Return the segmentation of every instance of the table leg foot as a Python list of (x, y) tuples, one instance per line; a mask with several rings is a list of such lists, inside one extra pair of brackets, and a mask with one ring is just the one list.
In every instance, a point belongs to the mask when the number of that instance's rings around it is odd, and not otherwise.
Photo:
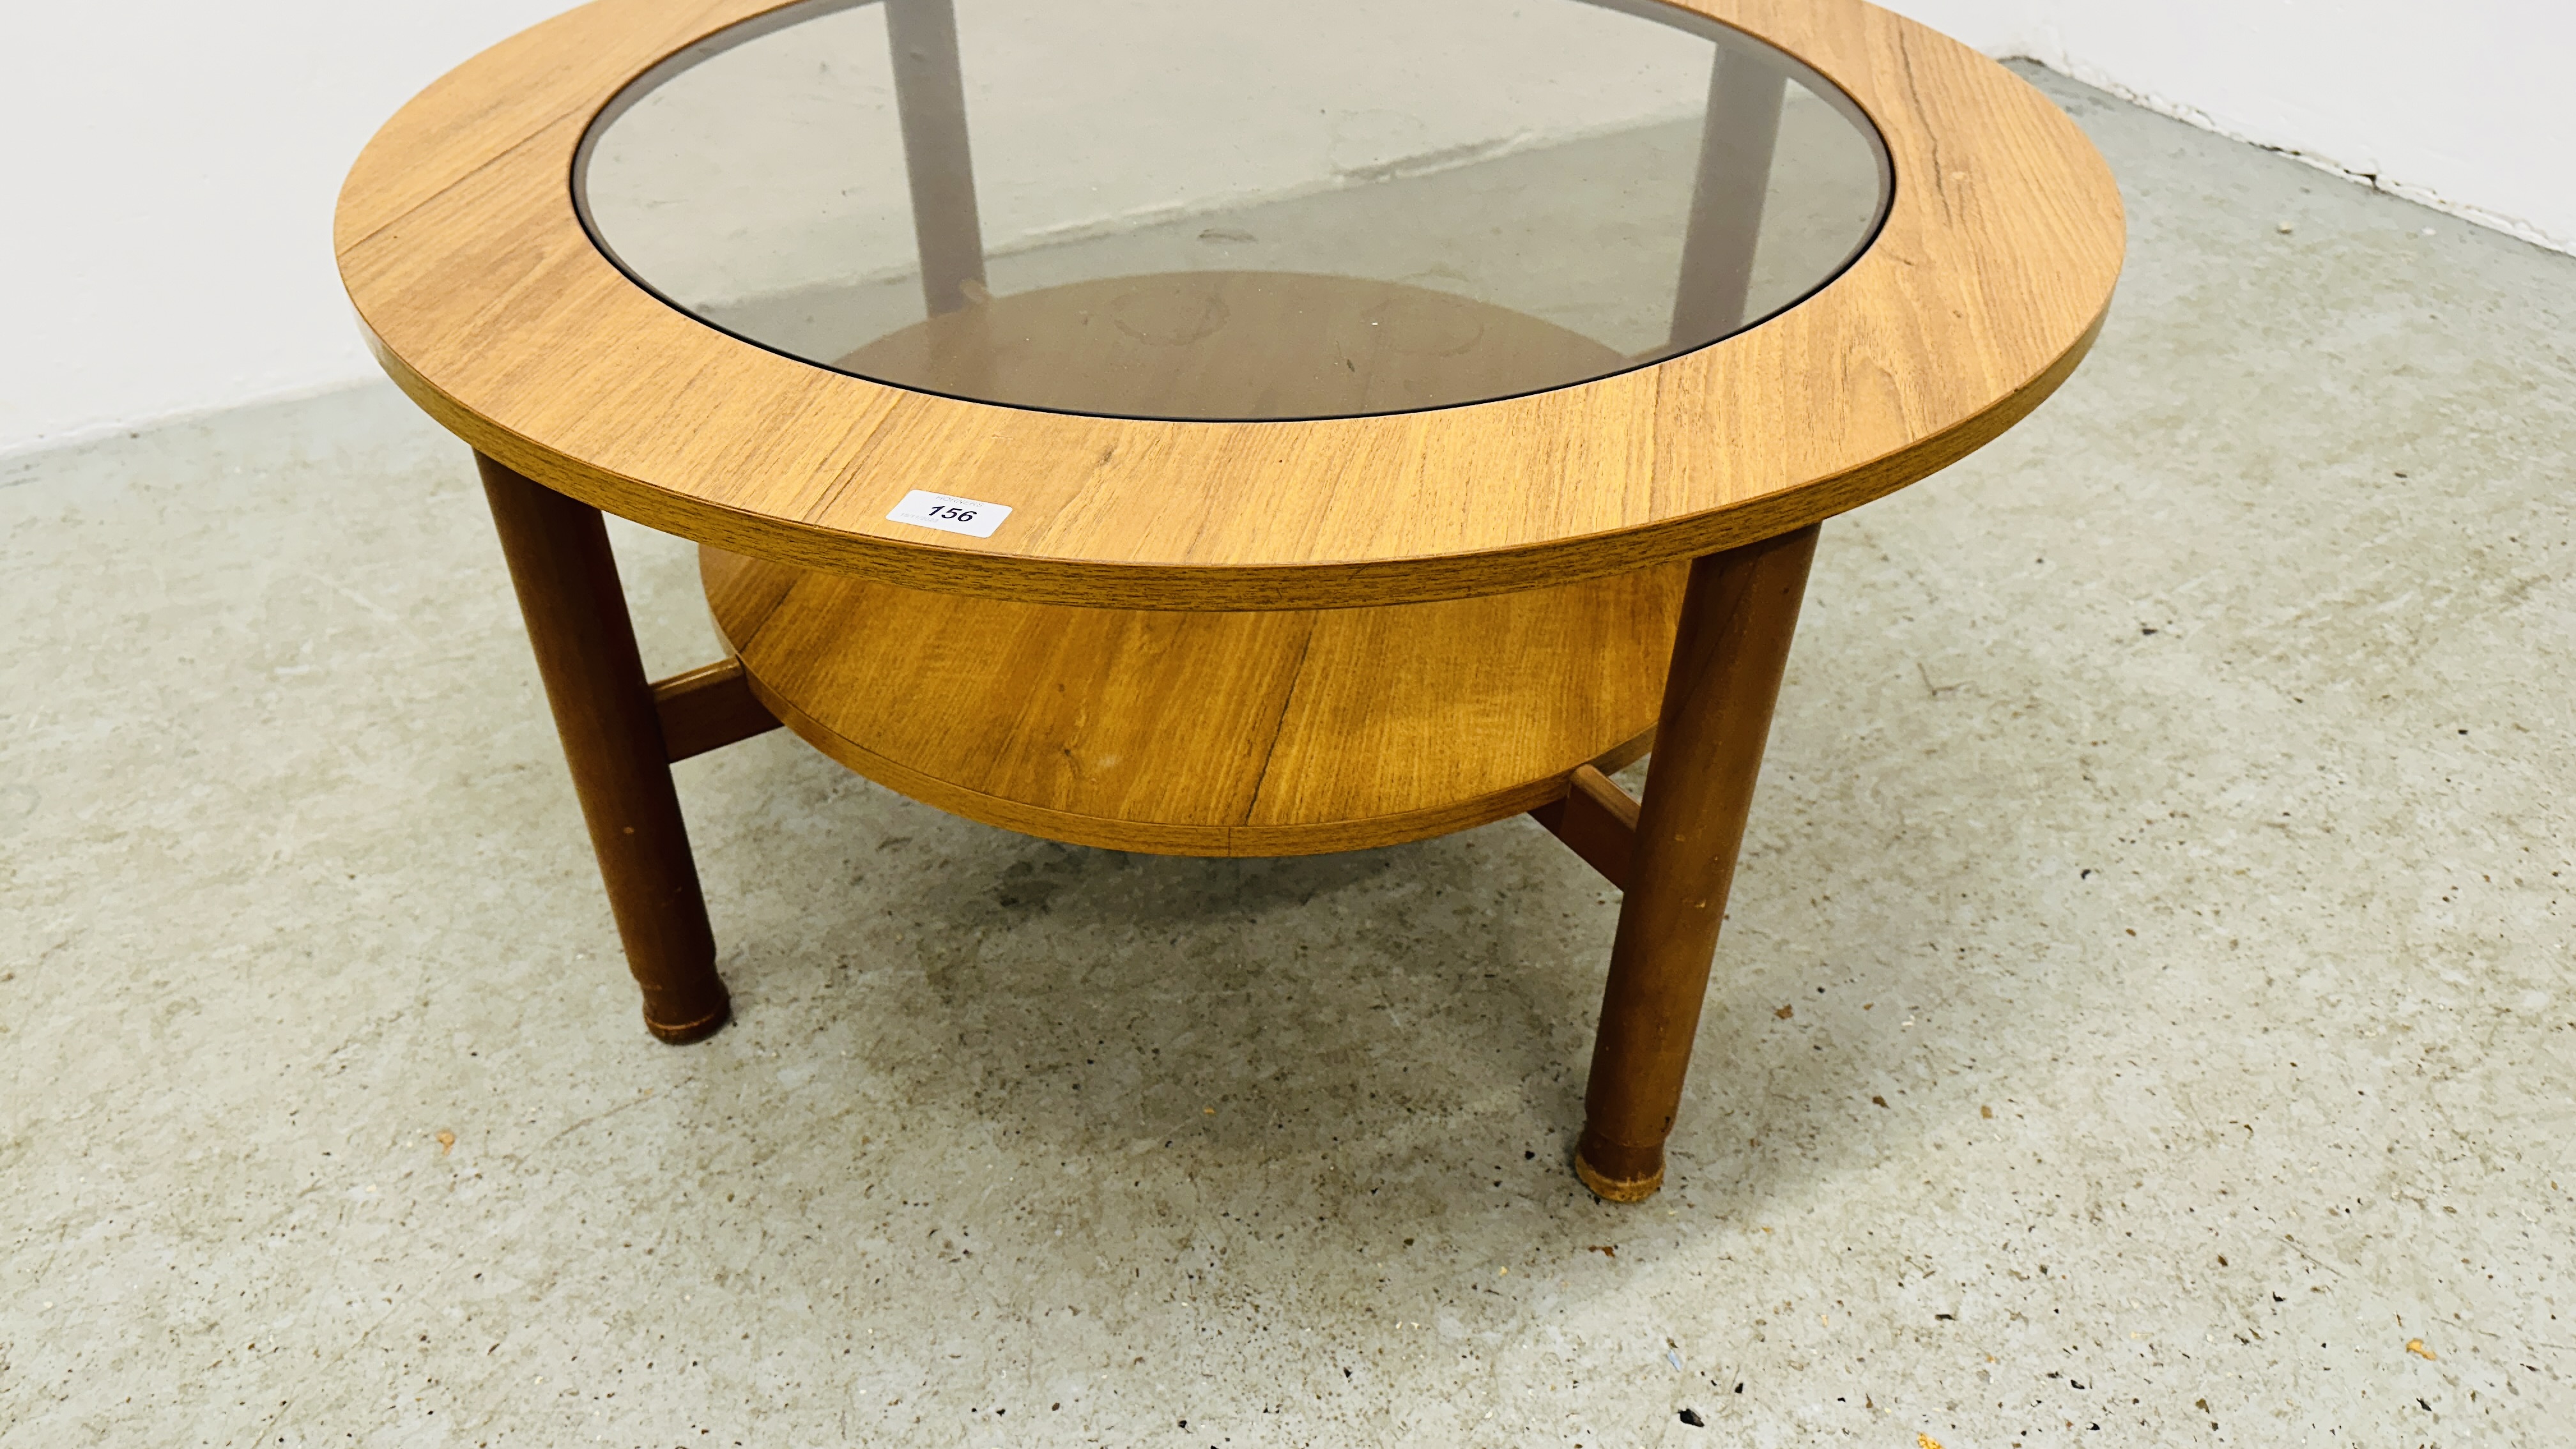
[(1578, 1146), (1574, 1163), (1576, 1174), (1584, 1186), (1604, 1201), (1619, 1203), (1642, 1202), (1657, 1193), (1663, 1185), (1665, 1171), (1659, 1143), (1654, 1150), (1655, 1163), (1650, 1174), (1637, 1177), (1608, 1176), (1596, 1169), (1585, 1155), (1586, 1147)]
[(1614, 945), (1586, 1099), (1586, 1122), (1576, 1153), (1576, 1173), (1605, 1200), (1634, 1203), (1655, 1194), (1665, 1178), (1664, 1144), (1674, 1124), (1731, 883), (1818, 533), (1812, 526), (1693, 563), (1663, 700), (1653, 761), (1638, 821), (1633, 862)]
[(730, 1018), (729, 996), (714, 967), (714, 942), (672, 778), (657, 708), (643, 669), (603, 521), (597, 510), (546, 488), (479, 454), (478, 464), (628, 961), (642, 994), (647, 1029), (664, 1042), (687, 1043), (710, 1036)]
[(670, 1045), (685, 1045), (711, 1037), (731, 1020), (730, 1001), (718, 979), (713, 986), (718, 997), (713, 1012), (694, 1021), (676, 1024), (655, 1021), (648, 1003), (645, 1019), (648, 1030), (657, 1039)]

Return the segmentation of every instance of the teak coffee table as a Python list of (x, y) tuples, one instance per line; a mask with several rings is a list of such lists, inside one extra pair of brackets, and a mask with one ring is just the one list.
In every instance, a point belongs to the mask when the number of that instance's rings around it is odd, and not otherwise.
[[(1171, 855), (1287, 855), (1389, 846), (1531, 813), (1624, 892), (1574, 1168), (1600, 1197), (1633, 1202), (1656, 1191), (1819, 522), (1937, 471), (2011, 427), (2067, 377), (2096, 334), (2122, 261), (2123, 217), (2113, 178), (2068, 118), (2022, 80), (1957, 43), (1860, 0), (1323, 0), (1288, 8), (1218, 0), (598, 0), (477, 56), (402, 109), (359, 158), (337, 209), (338, 263), (378, 358), (411, 398), (474, 448), (650, 1029), (676, 1043), (717, 1031), (730, 1011), (668, 764), (782, 725), (866, 777), (946, 811), (1057, 841)], [(599, 509), (700, 542), (707, 597), (732, 657), (659, 683), (645, 678)], [(1654, 750), (1642, 803), (1606, 776)]]

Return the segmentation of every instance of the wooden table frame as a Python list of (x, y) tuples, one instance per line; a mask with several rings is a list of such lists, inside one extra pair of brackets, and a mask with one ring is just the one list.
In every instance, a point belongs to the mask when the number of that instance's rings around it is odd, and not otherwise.
[[(1564, 796), (1531, 813), (1623, 893), (1575, 1168), (1596, 1194), (1613, 1201), (1639, 1201), (1657, 1191), (1736, 863), (1820, 525), (1813, 525), (1693, 562), (1658, 728), (1658, 765), (1641, 804), (1593, 766), (1578, 767)], [(645, 676), (601, 514), (478, 455), (483, 481), (649, 1029), (663, 1041), (684, 1044), (715, 1034), (729, 1019), (729, 996), (715, 968), (716, 949), (669, 765), (780, 727), (752, 692), (736, 659), (652, 683)]]
[[(2120, 266), (2122, 226), (2116, 189), (2090, 147), (2055, 108), (1989, 61), (1861, 0), (1691, 0), (1686, 9), (1776, 44), (1863, 111), (1885, 140), (1898, 185), (1880, 235), (1856, 263), (1802, 305), (1726, 341), (1570, 389), (1437, 412), (1280, 424), (1176, 423), (1024, 412), (904, 391), (787, 359), (679, 315), (601, 255), (560, 183), (598, 118), (642, 76), (782, 7), (773, 0), (601, 0), (480, 56), (405, 108), (357, 163), (338, 215), (341, 268), (379, 358), (408, 393), (473, 447), (650, 1030), (671, 1043), (712, 1035), (730, 1011), (669, 765), (780, 725), (738, 657), (654, 683), (645, 677), (599, 509), (754, 558), (936, 591), (1088, 609), (1249, 611), (1387, 606), (1498, 595), (1689, 561), (1642, 802), (1590, 764), (1565, 770), (1532, 814), (1624, 893), (1574, 1168), (1602, 1198), (1636, 1202), (1657, 1190), (1761, 760), (1822, 519), (1933, 472), (2016, 422), (2066, 377), (2094, 339)], [(964, 305), (983, 271), (950, 0), (887, 3), (926, 301), (933, 315)], [(1781, 77), (1721, 48), (1673, 327), (1685, 341), (1742, 315), (1756, 216), (1711, 205), (1766, 159), (1726, 140), (1777, 122)], [(1005, 462), (1028, 482), (1032, 527), (996, 541), (920, 538), (884, 521), (891, 485), (960, 492)], [(1392, 528), (1339, 503), (1360, 485), (1417, 506), (1418, 524)], [(1186, 526), (1120, 528), (1110, 503), (1142, 501)], [(1113, 475), (1107, 460), (1148, 440), (1163, 464), (1149, 476)], [(537, 380), (517, 361), (533, 347), (566, 360)], [(1296, 457), (1281, 462), (1263, 429), (1299, 429)], [(924, 464), (874, 482), (892, 447)]]

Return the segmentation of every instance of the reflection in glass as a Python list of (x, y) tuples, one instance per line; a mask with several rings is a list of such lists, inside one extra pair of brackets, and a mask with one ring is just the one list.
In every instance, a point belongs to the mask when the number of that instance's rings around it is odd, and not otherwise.
[(725, 31), (640, 78), (592, 126), (574, 184), (595, 239), (636, 279), (685, 311), (767, 348), (897, 385), (1009, 405), (1143, 417), (1269, 419), (1363, 415), (1469, 403), (1587, 381), (1702, 345), (1789, 307), (1834, 277), (1874, 234), (1889, 192), (1883, 148), (1856, 108), (1810, 71), (1758, 42), (1652, 0), (1308, 0), (1295, 8), (1228, 0), (809, 0)]

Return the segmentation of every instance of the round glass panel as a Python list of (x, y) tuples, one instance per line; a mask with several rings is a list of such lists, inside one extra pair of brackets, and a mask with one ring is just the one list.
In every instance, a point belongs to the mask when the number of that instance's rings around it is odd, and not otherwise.
[(1593, 380), (1705, 345), (1794, 305), (1835, 277), (1876, 234), (1892, 185), (1883, 146), (1856, 105), (1802, 64), (1738, 32), (1650, 0), (950, 0), (807, 0), (725, 30), (639, 77), (590, 127), (575, 171), (575, 197), (595, 242), (640, 284), (708, 324), (783, 354), (901, 387), (1011, 406), (1140, 418), (1258, 420), (1374, 415), (1487, 401)]

